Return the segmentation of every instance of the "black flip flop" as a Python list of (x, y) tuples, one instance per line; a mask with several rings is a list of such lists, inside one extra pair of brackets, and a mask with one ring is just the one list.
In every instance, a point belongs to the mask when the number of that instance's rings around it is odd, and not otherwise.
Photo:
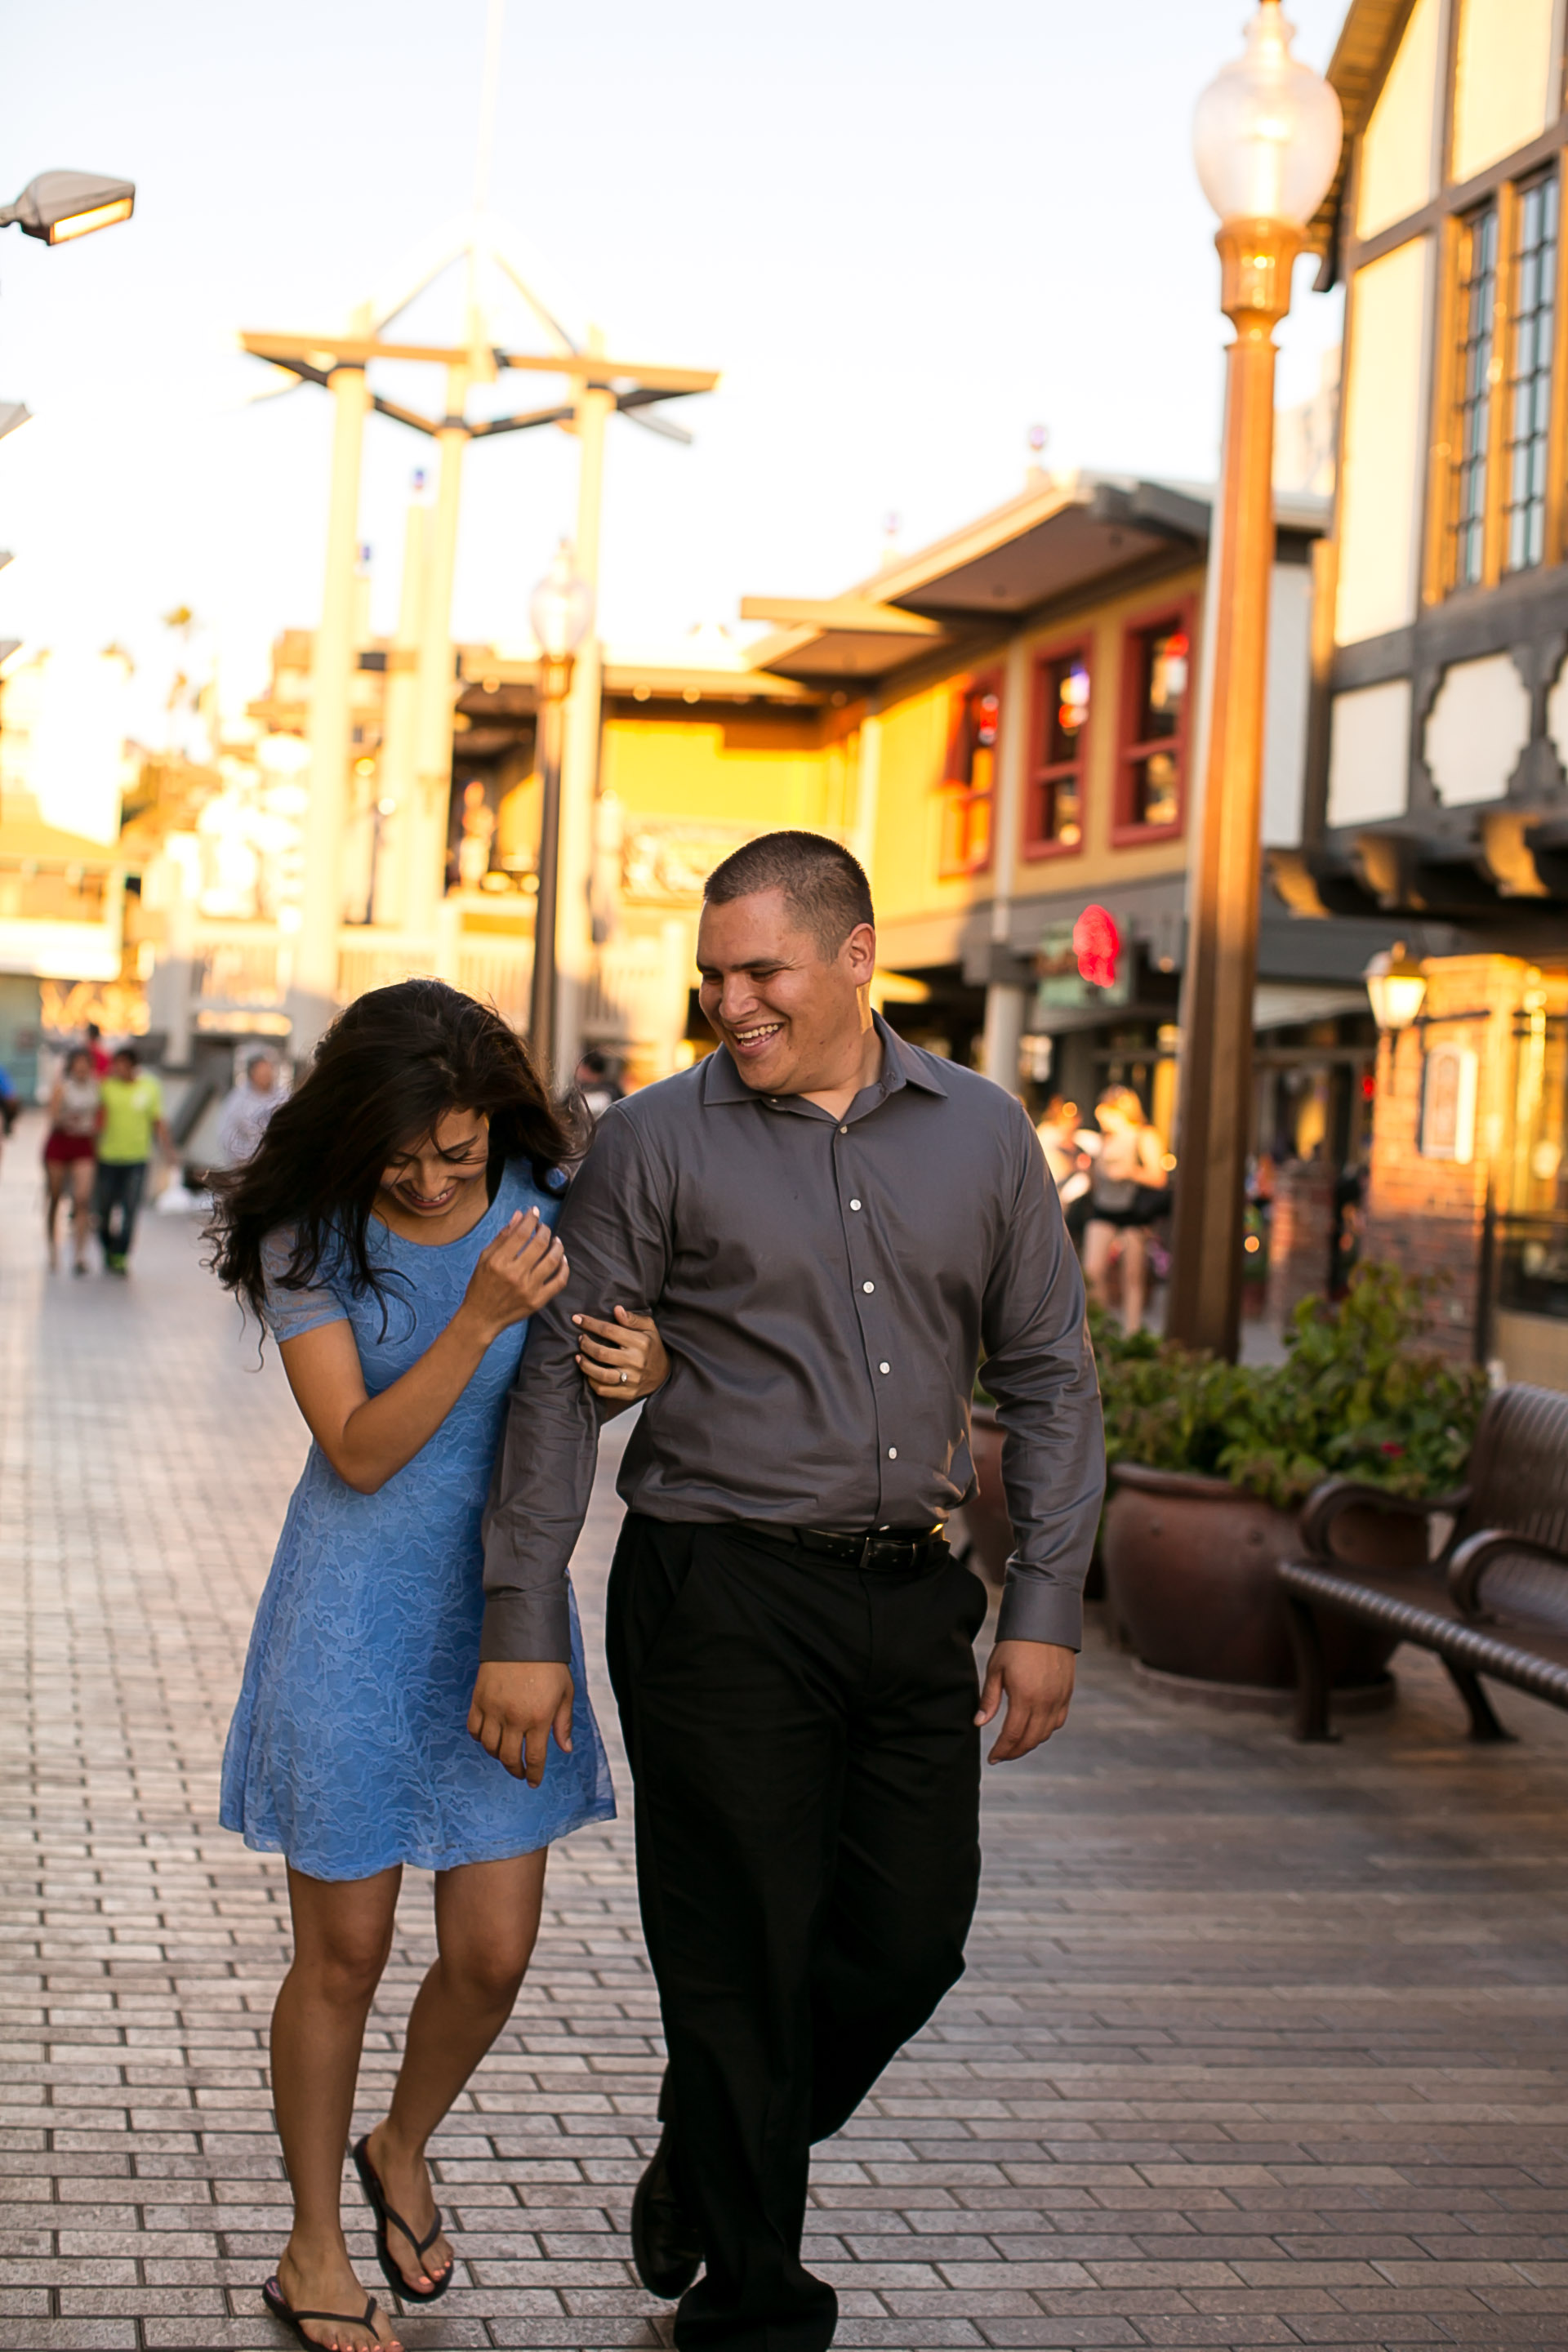
[(269, 2314), (289, 2328), (308, 2352), (323, 2352), (320, 2343), (305, 2334), (302, 2323), (308, 2320), (330, 2322), (341, 2326), (363, 2326), (374, 2337), (374, 2321), (378, 2306), (374, 2297), (369, 2297), (363, 2314), (359, 2315), (316, 2310), (296, 2310), (289, 2306), (275, 2276), (264, 2283), (261, 2291), (263, 2301)]
[(353, 2163), (376, 2221), (376, 2252), (384, 2278), (395, 2294), (412, 2304), (427, 2304), (438, 2299), (449, 2286), (455, 2264), (450, 2266), (430, 2288), (420, 2290), (408, 2284), (392, 2256), (388, 2241), (389, 2227), (396, 2227), (420, 2256), (442, 2232), (442, 2216), (437, 2206), (430, 2231), (421, 2239), (386, 2201), (382, 2186), (368, 2156), (368, 2134), (352, 2150)]

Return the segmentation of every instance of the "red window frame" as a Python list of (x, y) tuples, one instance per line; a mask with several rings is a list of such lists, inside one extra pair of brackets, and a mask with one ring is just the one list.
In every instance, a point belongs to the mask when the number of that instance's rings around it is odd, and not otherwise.
[[(966, 677), (954, 682), (941, 793), (938, 878), (955, 878), (986, 870), (991, 864), (993, 812), (1003, 716), (1003, 673), (999, 669)], [(994, 742), (984, 747), (973, 739), (971, 706), (987, 696), (995, 698)], [(978, 786), (973, 782), (975, 753), (983, 749), (990, 754), (988, 781)]]
[[(1187, 768), (1197, 689), (1196, 602), (1188, 596), (1130, 617), (1122, 631), (1119, 738), (1111, 842), (1116, 847), (1167, 840), (1182, 835), (1187, 809)], [(1178, 728), (1173, 734), (1142, 738), (1136, 733), (1142, 709), (1145, 649), (1150, 640), (1175, 627), (1183, 631), (1188, 639), (1188, 674)], [(1135, 816), (1136, 771), (1142, 761), (1161, 751), (1172, 753), (1176, 768), (1176, 815), (1167, 823), (1151, 824)]]
[[(1093, 687), (1095, 667), (1092, 639), (1088, 635), (1051, 644), (1039, 652), (1035, 660), (1028, 769), (1026, 782), (1023, 856), (1030, 861), (1080, 855), (1086, 841), (1088, 782), (1087, 746), (1093, 721)], [(1051, 740), (1051, 674), (1064, 664), (1079, 661), (1091, 680), (1089, 714), (1078, 732), (1073, 761), (1051, 762), (1046, 756)], [(1048, 798), (1065, 782), (1077, 779), (1080, 838), (1069, 844), (1047, 832), (1042, 823)]]

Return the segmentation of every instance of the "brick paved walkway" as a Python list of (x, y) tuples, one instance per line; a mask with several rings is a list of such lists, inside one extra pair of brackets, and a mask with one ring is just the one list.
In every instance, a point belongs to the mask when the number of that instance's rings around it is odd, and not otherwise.
[[(1519, 1697), (1505, 1702), (1520, 1746), (1472, 1753), (1441, 1681), (1420, 1661), (1401, 1664), (1402, 1707), (1328, 1753), (1139, 1691), (1120, 1657), (1091, 1645), (1071, 1733), (988, 1787), (986, 1885), (967, 1979), (815, 2172), (814, 2258), (842, 2291), (841, 2344), (888, 2347), (1568, 2345), (1567, 1721)], [(151, 1221), (130, 1285), (44, 1277), (33, 1226), (37, 1139), (24, 1127), (0, 1177), (0, 1573), (4, 1573), (6, 1890), (0, 2347), (276, 2346), (255, 2294), (279, 2245), (285, 2193), (268, 2121), (263, 2034), (286, 1948), (281, 1872), (215, 1828), (216, 1769), (249, 1619), (303, 1442), (277, 1369), (258, 1375), (182, 1222)], [(626, 2263), (629, 2189), (651, 2144), (658, 2042), (624, 1825), (576, 1838), (552, 1861), (546, 1931), (517, 2016), (439, 2144), (439, 2176), (462, 2259), (448, 2302), (402, 2323), (409, 2346), (654, 2346), (667, 2332)], [(366, 2059), (364, 2121), (390, 2079), (400, 2018), (430, 1950), (427, 1888), (413, 1880)], [(594, 1610), (615, 1507), (597, 1506), (579, 1584)]]

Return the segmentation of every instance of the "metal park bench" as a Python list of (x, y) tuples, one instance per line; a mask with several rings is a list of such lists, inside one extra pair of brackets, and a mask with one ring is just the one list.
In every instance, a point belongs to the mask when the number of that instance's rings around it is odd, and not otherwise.
[[(1493, 1395), (1483, 1412), (1464, 1489), (1426, 1502), (1403, 1498), (1351, 1480), (1328, 1481), (1311, 1495), (1301, 1517), (1307, 1557), (1279, 1568), (1298, 1668), (1297, 1737), (1306, 1741), (1330, 1738), (1330, 1687), (1318, 1616), (1326, 1610), (1376, 1624), (1438, 1654), (1467, 1707), (1472, 1738), (1491, 1741), (1510, 1738), (1493, 1711), (1480, 1678), (1507, 1683), (1568, 1711), (1568, 1395), (1519, 1383)], [(1451, 1514), (1454, 1527), (1439, 1555), (1418, 1566), (1354, 1566), (1334, 1551), (1335, 1523), (1344, 1513), (1370, 1507), (1398, 1523), (1407, 1549), (1411, 1523)]]

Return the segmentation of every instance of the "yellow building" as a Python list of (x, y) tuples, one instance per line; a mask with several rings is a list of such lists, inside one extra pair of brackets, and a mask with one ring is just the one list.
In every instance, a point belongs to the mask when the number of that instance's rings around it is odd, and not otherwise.
[(1443, 1276), (1453, 1346), (1568, 1384), (1568, 1194), (1563, 1188), (1568, 968), (1568, 390), (1563, 266), (1563, 18), (1554, 0), (1355, 0), (1331, 67), (1348, 125), (1340, 181), (1324, 209), (1330, 263), (1347, 281), (1347, 326), (1331, 640), (1321, 667), (1304, 864), (1325, 907), (1393, 915), (1429, 970), (1428, 1001), (1412, 1038), (1385, 1045), (1370, 1204), (1372, 1243)]

